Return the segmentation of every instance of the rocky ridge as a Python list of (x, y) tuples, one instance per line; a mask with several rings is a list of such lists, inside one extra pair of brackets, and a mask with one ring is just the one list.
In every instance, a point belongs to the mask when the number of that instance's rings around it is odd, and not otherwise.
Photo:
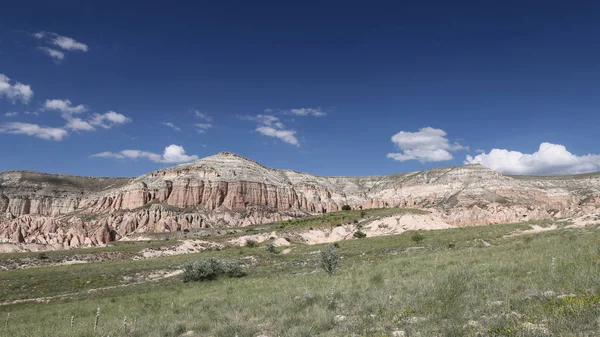
[(533, 177), (504, 175), (479, 165), (468, 165), (381, 176), (359, 177), (322, 177), (294, 171), (268, 168), (254, 161), (232, 153), (223, 152), (193, 162), (158, 170), (136, 178), (96, 178), (49, 174), (26, 171), (11, 171), (0, 173), (0, 241), (49, 244), (59, 248), (100, 245), (122, 238), (132, 233), (175, 231), (194, 228), (238, 226), (277, 221), (318, 213), (337, 211), (346, 203), (355, 208), (407, 207), (429, 210), (451, 225), (458, 226), (489, 224), (576, 216), (593, 212), (600, 207), (600, 173), (578, 175)]

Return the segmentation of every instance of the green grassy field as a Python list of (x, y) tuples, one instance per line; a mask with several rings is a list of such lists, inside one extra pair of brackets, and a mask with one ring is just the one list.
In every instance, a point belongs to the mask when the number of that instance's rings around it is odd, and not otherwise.
[[(425, 239), (419, 244), (411, 239), (413, 231), (394, 236), (358, 239), (340, 242), (336, 251), (341, 257), (340, 268), (330, 277), (319, 266), (319, 251), (323, 246), (292, 245), (290, 254), (271, 254), (264, 247), (235, 247), (193, 254), (135, 261), (127, 259), (67, 266), (41, 267), (0, 272), (0, 322), (0, 336), (403, 336), (600, 336), (600, 231), (594, 226), (583, 229), (560, 229), (546, 232), (507, 237), (509, 233), (530, 228), (528, 223), (520, 223), (420, 232)], [(209, 257), (241, 262), (248, 275), (243, 278), (222, 278), (212, 281), (183, 283), (180, 276), (144, 282), (143, 276), (159, 270), (168, 271), (180, 269), (184, 264)], [(5, 304), (10, 301), (53, 296), (38, 302)], [(121, 246), (131, 252), (136, 251), (135, 244)], [(94, 325), (98, 306), (100, 310), (96, 331)]]

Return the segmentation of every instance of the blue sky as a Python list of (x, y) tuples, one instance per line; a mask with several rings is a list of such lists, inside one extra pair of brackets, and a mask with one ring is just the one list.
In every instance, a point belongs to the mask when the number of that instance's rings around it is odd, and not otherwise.
[(600, 103), (600, 3), (588, 2), (509, 1), (499, 2), (335, 2), (252, 2), (243, 1), (168, 3), (138, 5), (121, 1), (92, 1), (28, 2), (4, 0), (0, 14), (0, 107), (0, 170), (25, 169), (49, 172), (106, 176), (133, 176), (222, 151), (232, 151), (272, 167), (292, 169), (322, 175), (377, 175), (477, 162), (505, 173), (526, 174), (572, 173), (600, 171), (599, 141)]

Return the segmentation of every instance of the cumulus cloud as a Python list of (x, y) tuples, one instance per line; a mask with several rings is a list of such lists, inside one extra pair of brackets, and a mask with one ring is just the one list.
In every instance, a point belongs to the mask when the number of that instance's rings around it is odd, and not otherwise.
[(266, 125), (264, 126), (274, 127), (278, 129), (284, 129), (285, 125), (281, 122), (280, 122), (279, 118), (271, 115), (257, 115), (255, 118), (256, 122), (257, 121), (261, 124)]
[(261, 126), (256, 129), (256, 131), (265, 136), (274, 137), (279, 139), (285, 142), (296, 146), (300, 146), (298, 140), (295, 135), (297, 131), (291, 130), (281, 130), (277, 129), (267, 126)]
[(96, 129), (89, 123), (79, 118), (71, 118), (65, 126), (65, 128), (78, 131), (91, 131)]
[(80, 51), (87, 52), (89, 47), (85, 44), (77, 41), (72, 38), (58, 35), (57, 34), (52, 41), (53, 44), (65, 50), (72, 51)]
[(8, 112), (3, 115), (6, 117), (13, 117), (18, 115), (20, 113), (16, 112)]
[(11, 84), (10, 78), (5, 75), (0, 73), (0, 97), (4, 96), (10, 100), (13, 104), (20, 100), (24, 104), (28, 104), (34, 94), (30, 86), (18, 82), (14, 84)]
[(119, 113), (113, 111), (109, 111), (103, 114), (95, 113), (84, 118), (74, 117), (74, 115), (80, 114), (85, 112), (89, 109), (83, 104), (73, 106), (72, 102), (69, 99), (54, 99), (50, 100), (46, 100), (44, 104), (44, 110), (52, 110), (61, 112), (61, 116), (68, 122), (64, 128), (81, 131), (90, 131), (95, 130), (95, 127), (100, 127), (105, 129), (109, 129), (118, 124), (123, 124), (131, 122), (131, 119)]
[(87, 108), (81, 104), (76, 106), (72, 106), (72, 102), (68, 99), (54, 99), (50, 100), (46, 100), (44, 104), (44, 109), (49, 110), (53, 110), (61, 112), (62, 115), (65, 119), (74, 114), (78, 114), (87, 111)]
[(64, 53), (58, 50), (52, 48), (46, 47), (40, 47), (38, 48), (49, 56), (53, 58), (57, 61), (61, 61), (64, 59), (65, 55)]
[(101, 127), (107, 129), (119, 124), (123, 124), (131, 122), (132, 120), (124, 115), (113, 111), (110, 111), (103, 114), (96, 114), (98, 113), (93, 114), (91, 121), (90, 119), (90, 124)]
[(168, 127), (173, 129), (174, 130), (180, 132), (178, 131), (182, 131), (181, 128), (177, 127), (177, 126), (170, 122), (163, 122), (162, 124)]
[(327, 114), (320, 109), (322, 108), (298, 108), (296, 109), (291, 109), (284, 111), (288, 114), (299, 116), (307, 116), (322, 117), (326, 115)]
[(505, 174), (526, 175), (569, 174), (575, 174), (596, 171), (600, 171), (600, 155), (596, 154), (590, 154), (579, 156), (571, 153), (563, 145), (544, 142), (539, 147), (538, 151), (531, 154), (522, 153), (518, 151), (511, 151), (504, 149), (494, 149), (487, 153), (483, 153), (473, 157), (469, 155), (466, 157), (465, 164), (472, 164), (477, 163)]
[(118, 152), (103, 152), (91, 155), (92, 157), (107, 158), (134, 159), (145, 158), (157, 163), (182, 163), (192, 161), (199, 159), (198, 155), (187, 155), (183, 147), (178, 145), (173, 144), (166, 147), (163, 152), (162, 155), (150, 152), (138, 150), (125, 150)]
[(42, 126), (35, 124), (17, 122), (8, 123), (0, 124), (0, 133), (15, 134), (27, 135), (37, 137), (42, 139), (60, 141), (68, 135), (68, 132), (63, 129), (50, 127)]
[[(285, 125), (282, 123), (278, 117), (270, 115), (261, 115), (253, 116), (243, 115), (237, 117), (243, 120), (249, 120), (257, 122), (259, 124), (255, 130), (262, 135), (277, 138), (285, 142), (299, 147), (300, 143), (296, 137), (296, 130), (287, 129)], [(270, 109), (264, 110), (266, 111)]]
[(452, 143), (446, 138), (447, 134), (444, 130), (430, 127), (425, 127), (416, 132), (412, 132), (402, 131), (392, 136), (391, 140), (401, 152), (392, 153), (388, 153), (387, 157), (398, 161), (417, 160), (421, 162), (434, 162), (451, 160), (453, 157), (451, 152), (465, 149), (467, 148), (457, 143)]

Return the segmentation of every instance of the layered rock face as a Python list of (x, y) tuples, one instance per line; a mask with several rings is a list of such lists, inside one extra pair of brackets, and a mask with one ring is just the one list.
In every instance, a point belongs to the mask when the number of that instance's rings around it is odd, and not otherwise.
[(470, 165), (383, 176), (361, 177), (320, 177), (288, 170), (275, 170), (231, 153), (220, 153), (194, 162), (160, 170), (135, 178), (94, 178), (15, 171), (0, 173), (0, 241), (45, 243), (65, 247), (87, 246), (103, 244), (135, 232), (160, 232), (219, 226), (238, 226), (283, 220), (306, 215), (340, 210), (342, 205), (348, 204), (355, 208), (407, 207), (425, 209), (433, 212), (452, 225), (476, 225), (573, 216), (595, 211), (600, 205), (600, 174), (537, 177), (505, 176), (479, 165)]

